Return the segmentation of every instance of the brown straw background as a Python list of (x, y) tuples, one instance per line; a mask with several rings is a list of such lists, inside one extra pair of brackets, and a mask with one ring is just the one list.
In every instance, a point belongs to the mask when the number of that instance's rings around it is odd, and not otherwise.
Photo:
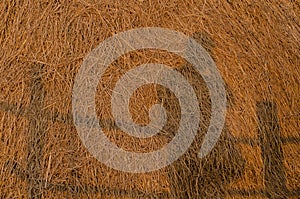
[[(300, 2), (291, 0), (246, 0), (242, 1), (224, 0), (152, 0), (127, 1), (105, 0), (1, 0), (0, 6), (0, 198), (250, 198), (298, 198), (300, 194), (300, 79)], [(170, 141), (175, 134), (178, 127), (180, 107), (174, 94), (167, 89), (157, 85), (146, 85), (136, 91), (131, 99), (130, 109), (135, 122), (146, 125), (149, 121), (148, 110), (154, 103), (161, 102), (168, 112), (168, 120), (163, 130), (153, 138), (141, 139), (133, 138), (121, 131), (115, 126), (110, 110), (110, 96), (116, 82), (129, 69), (144, 63), (162, 63), (170, 66), (183, 74), (194, 88), (198, 98), (201, 111), (201, 119), (198, 135), (187, 153), (171, 165), (158, 171), (142, 174), (125, 173), (108, 168), (91, 156), (80, 141), (73, 123), (71, 108), (72, 90), (75, 76), (85, 56), (103, 40), (117, 33), (139, 27), (162, 27), (179, 31), (196, 39), (212, 56), (226, 84), (228, 102), (225, 128), (217, 145), (207, 157), (199, 160), (196, 156), (208, 126), (210, 115), (210, 100), (208, 91), (201, 76), (183, 59), (171, 53), (159, 50), (139, 50), (123, 55), (108, 68), (98, 86), (96, 97), (98, 118), (100, 124), (111, 141), (126, 150), (140, 152), (147, 152), (157, 150)]]

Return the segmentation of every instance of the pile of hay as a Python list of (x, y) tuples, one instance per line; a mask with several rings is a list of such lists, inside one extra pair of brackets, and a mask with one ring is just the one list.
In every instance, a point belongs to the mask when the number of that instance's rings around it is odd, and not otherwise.
[[(143, 0), (133, 1), (63, 0), (38, 1), (28, 0), (1, 0), (0, 5), (0, 120), (0, 198), (206, 198), (298, 198), (300, 194), (300, 160), (299, 156), (300, 108), (300, 5), (298, 1), (279, 0), (267, 1), (207, 1), (203, 0), (183, 1), (149, 1)], [(156, 50), (138, 50), (124, 55), (109, 66), (98, 86), (96, 97), (98, 118), (106, 134), (112, 142), (128, 151), (145, 152), (157, 150), (169, 142), (176, 133), (178, 126), (180, 107), (176, 98), (170, 90), (154, 84), (146, 85), (136, 91), (131, 99), (130, 109), (135, 123), (145, 124), (149, 122), (148, 109), (156, 102), (163, 104), (167, 111), (168, 121), (161, 133), (151, 138), (143, 139), (133, 138), (115, 127), (110, 106), (110, 96), (116, 82), (128, 70), (144, 63), (162, 63), (172, 67), (184, 75), (196, 91), (201, 111), (201, 119), (198, 135), (187, 153), (171, 165), (160, 170), (142, 174), (125, 173), (110, 168), (99, 162), (89, 153), (80, 140), (73, 123), (71, 102), (74, 79), (84, 59), (100, 42), (117, 33), (139, 27), (161, 27), (179, 31), (194, 38), (211, 54), (226, 84), (228, 104), (227, 109), (226, 124), (219, 141), (211, 153), (201, 160), (196, 156), (209, 123), (211, 107), (209, 93), (201, 76), (182, 58), (168, 52)]]

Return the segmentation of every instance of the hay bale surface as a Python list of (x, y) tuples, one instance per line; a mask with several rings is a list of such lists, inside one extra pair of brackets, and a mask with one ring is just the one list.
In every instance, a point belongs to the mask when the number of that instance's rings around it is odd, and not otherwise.
[[(118, 1), (77, 0), (75, 1), (63, 0), (38, 1), (2, 0), (0, 4), (0, 120), (0, 198), (7, 198), (269, 198), (298, 198), (300, 194), (300, 161), (299, 157), (300, 107), (300, 17), (300, 5), (298, 1), (279, 0), (267, 1), (204, 1), (200, 0), (184, 1), (150, 1), (142, 0), (126, 2)], [(73, 123), (71, 108), (72, 90), (74, 79), (86, 55), (102, 41), (117, 33), (139, 27), (160, 27), (172, 29), (193, 37), (211, 54), (226, 84), (228, 102), (226, 124), (221, 137), (213, 151), (203, 159), (196, 158), (208, 125), (210, 116), (210, 100), (208, 91), (202, 78), (185, 60), (171, 53), (158, 50), (139, 50), (124, 55), (110, 65), (98, 87), (96, 95), (98, 119), (110, 140), (126, 150), (140, 152), (145, 152), (157, 150), (172, 139), (178, 127), (180, 108), (178, 101), (171, 91), (158, 85), (147, 85), (136, 91), (131, 99), (130, 109), (135, 123), (147, 124), (149, 120), (148, 111), (151, 106), (158, 102), (165, 106), (169, 119), (161, 132), (152, 138), (144, 139), (132, 138), (114, 126), (110, 103), (110, 95), (118, 79), (130, 69), (144, 63), (162, 63), (170, 66), (184, 75), (196, 91), (201, 111), (201, 119), (198, 135), (187, 153), (171, 165), (158, 171), (142, 174), (124, 173), (107, 167), (93, 158), (80, 141)]]

